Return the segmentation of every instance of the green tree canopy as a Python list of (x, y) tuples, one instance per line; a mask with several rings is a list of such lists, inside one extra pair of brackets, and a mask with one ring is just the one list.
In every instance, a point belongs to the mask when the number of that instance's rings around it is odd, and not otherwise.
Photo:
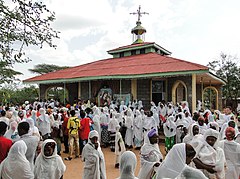
[(235, 56), (229, 55), (222, 53), (220, 54), (220, 58), (211, 62), (207, 65), (210, 69), (212, 71), (218, 76), (226, 81), (226, 85), (223, 86), (223, 97), (224, 97), (229, 100), (234, 100), (232, 99), (238, 100), (236, 99), (240, 97), (240, 68), (237, 63), (239, 59)]
[(56, 71), (64, 69), (69, 68), (68, 66), (59, 66), (51, 64), (37, 64), (39, 65), (35, 65), (33, 69), (29, 69), (30, 72), (40, 74), (45, 74), (47, 73)]
[[(25, 53), (25, 48), (31, 45), (38, 46), (42, 48), (44, 43), (48, 44), (49, 46), (54, 48), (57, 46), (53, 44), (53, 39), (58, 37), (59, 32), (55, 30), (51, 27), (51, 22), (55, 21), (55, 14), (48, 9), (42, 2), (31, 0), (10, 0), (8, 1), (0, 0), (0, 51), (1, 69), (7, 69), (12, 68), (13, 63), (24, 63), (30, 60)], [(14, 76), (15, 74), (14, 72), (9, 76)], [(3, 79), (3, 75), (1, 72), (1, 79)]]

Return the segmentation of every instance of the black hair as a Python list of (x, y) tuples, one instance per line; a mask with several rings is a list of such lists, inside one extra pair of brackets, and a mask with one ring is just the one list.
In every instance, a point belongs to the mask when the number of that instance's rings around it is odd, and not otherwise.
[(6, 133), (7, 128), (7, 124), (5, 122), (1, 121), (0, 122), (0, 134), (4, 135), (5, 131)]
[(72, 117), (75, 116), (76, 113), (75, 110), (71, 110), (70, 113)]
[(18, 129), (21, 129), (25, 131), (26, 132), (28, 132), (30, 127), (29, 123), (24, 121), (25, 122), (20, 122), (18, 125)]
[(85, 111), (81, 110), (80, 113), (80, 117), (83, 119), (86, 115)]
[(5, 116), (6, 115), (6, 111), (4, 110), (1, 111), (1, 116)]

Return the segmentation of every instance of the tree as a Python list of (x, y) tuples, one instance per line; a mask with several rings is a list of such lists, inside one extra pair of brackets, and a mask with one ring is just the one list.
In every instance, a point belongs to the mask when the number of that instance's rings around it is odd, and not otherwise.
[[(30, 60), (25, 53), (25, 48), (31, 45), (38, 46), (42, 48), (44, 43), (48, 44), (51, 47), (56, 48), (56, 45), (53, 44), (53, 39), (58, 37), (59, 32), (55, 30), (51, 27), (51, 22), (55, 21), (55, 14), (48, 9), (42, 2), (30, 0), (10, 0), (8, 1), (0, 0), (0, 54), (1, 54), (0, 58), (1, 62), (0, 64), (2, 69), (8, 68), (6, 69), (12, 68), (13, 63), (26, 63)], [(16, 75), (13, 72), (12, 76)]]
[(47, 73), (56, 71), (68, 68), (70, 67), (64, 66), (59, 66), (51, 64), (37, 64), (39, 65), (35, 65), (33, 69), (28, 69), (30, 72), (39, 74), (43, 75), (41, 74), (45, 74)]
[(15, 77), (15, 75), (19, 75), (23, 74), (14, 70), (8, 66), (7, 62), (3, 61), (0, 61), (0, 72), (1, 70), (0, 77), (0, 84), (4, 83), (4, 82), (8, 83), (12, 81), (13, 80), (18, 80)]
[(211, 62), (207, 65), (215, 74), (226, 81), (226, 85), (223, 86), (223, 97), (229, 101), (235, 101), (235, 103), (234, 107), (237, 103), (237, 98), (239, 98), (240, 96), (240, 69), (237, 63), (238, 58), (234, 56), (221, 53), (220, 56), (220, 58)]
[(0, 103), (4, 105), (8, 104), (22, 104), (27, 100), (31, 102), (31, 103), (35, 101), (39, 96), (38, 91), (40, 90), (34, 86), (25, 87), (21, 89), (17, 89), (17, 87), (13, 84), (11, 85), (7, 85), (4, 87), (0, 89)]

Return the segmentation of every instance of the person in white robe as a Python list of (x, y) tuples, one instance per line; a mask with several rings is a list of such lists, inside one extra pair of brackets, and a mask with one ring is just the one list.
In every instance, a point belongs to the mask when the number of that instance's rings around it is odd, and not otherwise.
[(20, 138), (19, 140), (23, 140), (26, 143), (27, 147), (26, 157), (29, 162), (30, 162), (30, 166), (33, 172), (34, 168), (34, 159), (35, 155), (40, 139), (39, 137), (29, 134), (29, 123), (25, 121), (18, 123), (18, 131)]
[(225, 158), (224, 151), (220, 148), (219, 148), (217, 144), (217, 140), (219, 136), (219, 132), (215, 130), (210, 128), (211, 129), (207, 129), (204, 135), (204, 140), (203, 142), (199, 142), (200, 147), (195, 148), (196, 152), (197, 152), (196, 156), (197, 157), (193, 159), (194, 165), (195, 163), (196, 168), (201, 169), (207, 178), (212, 179), (224, 179), (225, 177), (224, 166), (225, 168)]
[(220, 130), (219, 126), (217, 122), (213, 121), (214, 122), (210, 122), (207, 124), (207, 128), (211, 128), (216, 130), (219, 131)]
[(225, 156), (226, 161), (226, 165), (225, 178), (238, 179), (239, 179), (240, 173), (240, 144), (234, 141), (235, 133), (235, 129), (231, 127), (228, 127), (225, 132), (226, 138), (226, 140), (223, 140), (219, 142), (218, 146), (223, 149)]
[(236, 124), (233, 120), (230, 120), (230, 121), (223, 124), (221, 129), (220, 132), (220, 139), (223, 140), (226, 138), (225, 133), (225, 132), (228, 126), (229, 127), (233, 127), (235, 130), (235, 135), (237, 135), (239, 133), (238, 128)]
[(203, 117), (201, 115), (198, 119), (199, 131), (200, 134), (204, 135), (205, 131), (207, 130), (207, 126)]
[(157, 171), (156, 179), (162, 179), (169, 178), (174, 179), (178, 177), (182, 174), (184, 170), (191, 161), (195, 155), (196, 153), (192, 146), (189, 144), (181, 143), (179, 144), (175, 144), (173, 147), (166, 156), (164, 160), (159, 167)]
[(121, 101), (121, 103), (119, 107), (119, 111), (120, 113), (124, 112), (127, 108), (127, 106), (126, 106), (124, 101)]
[(10, 121), (10, 128), (8, 129), (4, 135), (6, 138), (10, 139), (14, 142), (18, 140), (19, 140), (20, 136), (18, 134), (17, 127), (18, 125), (16, 121), (12, 121), (11, 123)]
[(115, 142), (116, 130), (116, 126), (119, 125), (118, 121), (115, 116), (117, 113), (118, 112), (114, 111), (112, 113), (112, 119), (111, 117), (108, 125), (108, 130), (110, 134), (110, 143), (109, 141), (111, 151), (114, 152), (115, 150)]
[(136, 117), (134, 118), (133, 127), (133, 128), (134, 144), (136, 148), (136, 149), (140, 149), (141, 145), (142, 147), (143, 139), (143, 129), (142, 124), (143, 126), (142, 122), (143, 124), (142, 116), (139, 110), (136, 110)]
[(0, 178), (5, 179), (34, 179), (34, 175), (30, 167), (30, 164), (25, 155), (27, 150), (27, 147), (24, 141), (20, 140), (20, 141), (15, 142), (12, 146), (8, 154), (7, 158), (4, 159), (0, 166)]
[(66, 170), (66, 167), (62, 160), (62, 159), (57, 153), (57, 145), (55, 141), (51, 139), (46, 139), (42, 144), (41, 152), (38, 156), (36, 160), (35, 165), (34, 171), (35, 179), (59, 179), (63, 178), (63, 175)]
[(126, 121), (125, 119), (125, 124), (127, 128), (125, 138), (125, 143), (127, 147), (132, 148), (133, 146), (133, 118), (131, 112), (131, 111), (129, 108), (127, 111)]
[(34, 124), (34, 120), (32, 118), (28, 118), (27, 117), (26, 122), (28, 122), (30, 126), (29, 133), (29, 134), (34, 135), (40, 138), (40, 134), (38, 129)]
[(105, 161), (103, 153), (100, 147), (100, 144), (98, 140), (99, 135), (97, 131), (95, 130), (94, 130), (89, 133), (88, 143), (84, 146), (82, 153), (82, 160), (84, 163), (83, 179), (106, 179), (106, 174)]
[(163, 130), (165, 137), (165, 149), (167, 153), (171, 148), (172, 148), (175, 143), (176, 129), (177, 126), (176, 125), (174, 121), (174, 116), (170, 116), (166, 119), (168, 120), (163, 124)]
[(188, 133), (183, 139), (183, 143), (189, 143), (195, 138), (196, 138), (199, 133), (199, 127), (197, 123), (192, 124), (189, 128)]
[(176, 143), (180, 143), (182, 142), (181, 137), (184, 131), (184, 125), (188, 123), (186, 119), (185, 118), (185, 114), (183, 112), (179, 112), (176, 116), (176, 122), (175, 122), (177, 127), (176, 130)]
[(40, 108), (39, 111), (40, 115), (37, 119), (37, 126), (39, 130), (40, 133), (41, 131), (41, 134), (43, 138), (43, 139), (47, 139), (50, 135), (51, 131), (50, 120), (49, 116), (46, 114), (44, 109), (42, 108)]
[(125, 144), (121, 134), (119, 131), (120, 129), (120, 125), (117, 125), (116, 128), (115, 146), (115, 168), (119, 168), (120, 158), (122, 154), (122, 153), (126, 151)]
[(170, 103), (169, 102), (167, 109), (167, 116), (175, 115), (175, 111), (172, 104)]
[(34, 109), (33, 111), (32, 109), (30, 118), (32, 118), (34, 122), (34, 126), (38, 125), (36, 123), (37, 117), (37, 113)]
[(221, 114), (220, 112), (219, 117), (220, 118), (216, 121), (219, 125), (220, 128), (222, 128), (223, 124), (227, 123), (227, 119), (225, 118), (225, 114)]
[(161, 153), (158, 145), (159, 137), (157, 134), (157, 133), (156, 129), (151, 129), (145, 137), (144, 141), (144, 145), (143, 145), (140, 150), (141, 158), (140, 156), (141, 167), (138, 176), (139, 179), (149, 179), (154, 176), (159, 166), (162, 161), (163, 157)]
[(154, 108), (152, 111), (153, 115), (153, 117), (155, 121), (157, 132), (157, 134), (160, 126), (159, 113), (158, 114), (157, 109)]
[(152, 101), (149, 103), (151, 104), (150, 111), (154, 112), (153, 111), (153, 110), (157, 110), (157, 108), (156, 104)]
[(97, 107), (93, 108), (95, 109), (93, 115), (93, 124), (92, 125), (94, 130), (96, 130), (99, 134), (99, 141), (101, 141), (101, 131), (100, 120), (101, 110)]
[(123, 153), (120, 161), (120, 177), (116, 178), (119, 179), (137, 179), (139, 178), (135, 177), (135, 174), (134, 174), (136, 167), (137, 162), (136, 155), (131, 151), (127, 151)]
[(143, 104), (141, 100), (139, 100), (138, 103), (137, 109), (140, 110), (143, 108)]

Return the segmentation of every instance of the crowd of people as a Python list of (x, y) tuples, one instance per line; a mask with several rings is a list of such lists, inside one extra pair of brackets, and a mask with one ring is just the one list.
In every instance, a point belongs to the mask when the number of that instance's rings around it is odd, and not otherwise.
[[(126, 179), (137, 178), (141, 179), (182, 178), (239, 179), (240, 173), (240, 136), (239, 132), (240, 120), (239, 112), (233, 113), (230, 107), (226, 107), (221, 111), (217, 110), (211, 111), (198, 106), (196, 111), (190, 112), (186, 101), (176, 105), (162, 101), (157, 104), (151, 101), (151, 107), (147, 110), (141, 101), (134, 101), (127, 104), (123, 101), (118, 105), (112, 101), (110, 105), (99, 107), (88, 101), (83, 103), (79, 101), (72, 105), (62, 106), (58, 101), (50, 100), (45, 102), (36, 101), (31, 104), (27, 100), (23, 105), (7, 106), (0, 105), (0, 178), (7, 179), (29, 179), (33, 178), (50, 179), (58, 179), (63, 177), (66, 167), (60, 154), (65, 153), (69, 156), (63, 159), (70, 162), (74, 158), (80, 158), (84, 163), (82, 178), (87, 179), (106, 179), (105, 159), (101, 147), (109, 147), (110, 151), (115, 152), (115, 168), (120, 168), (120, 179)], [(140, 170), (136, 178), (135, 171), (137, 161), (136, 156), (131, 150), (139, 150), (140, 156)], [(159, 135), (164, 136), (166, 156), (162, 155), (159, 146)]]

